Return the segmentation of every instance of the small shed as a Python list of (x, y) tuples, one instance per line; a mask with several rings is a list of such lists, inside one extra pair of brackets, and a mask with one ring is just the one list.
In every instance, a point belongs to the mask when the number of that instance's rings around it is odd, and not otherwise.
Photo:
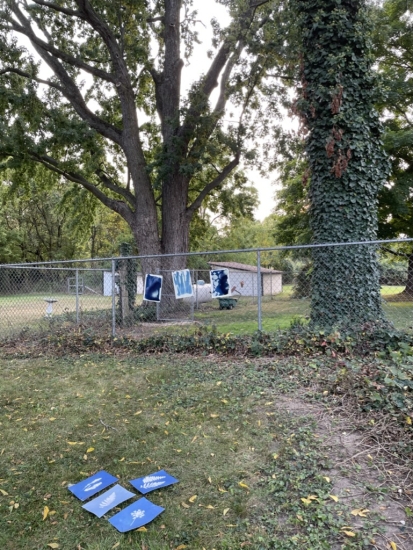
[[(257, 267), (252, 265), (235, 262), (209, 262), (211, 269), (221, 269), (225, 268), (229, 270), (229, 277), (231, 288), (231, 293), (235, 295), (250, 296), (257, 296), (258, 279), (257, 274)], [(282, 292), (282, 271), (275, 270), (261, 267), (261, 281), (262, 295), (266, 295), (271, 296)]]

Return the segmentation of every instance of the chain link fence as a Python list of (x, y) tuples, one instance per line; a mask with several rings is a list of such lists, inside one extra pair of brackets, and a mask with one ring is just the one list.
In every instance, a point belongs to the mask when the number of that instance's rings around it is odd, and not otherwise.
[[(413, 239), (409, 240), (293, 247), (191, 253), (180, 257), (181, 268), (189, 271), (185, 297), (177, 297), (174, 279), (176, 270), (162, 267), (166, 257), (128, 257), (31, 264), (0, 265), (0, 338), (29, 330), (35, 331), (59, 324), (68, 327), (79, 325), (115, 335), (131, 333), (141, 327), (158, 327), (193, 323), (216, 326), (219, 331), (241, 334), (251, 333), (257, 330), (272, 331), (310, 322), (313, 287), (314, 251), (322, 248), (324, 260), (331, 258), (332, 275), (326, 294), (329, 303), (343, 301), (351, 280), (352, 266), (334, 271), (336, 246), (357, 246), (368, 255), (377, 254), (379, 270), (381, 305), (385, 317), (396, 329), (413, 331)], [(160, 299), (145, 300), (145, 279), (143, 267), (147, 258), (157, 261), (159, 266), (153, 274), (162, 280)], [(225, 289), (218, 293), (220, 285)]]

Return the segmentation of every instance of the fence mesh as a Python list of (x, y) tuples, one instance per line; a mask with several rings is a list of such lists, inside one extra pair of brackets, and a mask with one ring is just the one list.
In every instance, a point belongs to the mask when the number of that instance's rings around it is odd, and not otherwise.
[[(68, 326), (80, 325), (106, 331), (114, 335), (141, 326), (161, 326), (195, 322), (204, 325), (215, 325), (219, 331), (243, 334), (258, 330), (272, 331), (310, 322), (314, 303), (314, 249), (307, 247), (279, 248), (246, 251), (210, 252), (189, 255), (181, 262), (189, 271), (189, 288), (192, 295), (177, 299), (173, 282), (173, 269), (162, 269), (162, 257), (155, 275), (162, 277), (162, 294), (159, 302), (144, 301), (145, 279), (143, 274), (144, 258), (119, 258), (40, 264), (0, 265), (0, 338), (23, 331), (40, 329), (58, 323)], [(365, 251), (366, 257), (376, 256), (380, 279), (380, 298), (382, 314), (396, 329), (413, 331), (413, 241), (397, 243), (393, 241), (376, 244), (353, 245)], [(317, 298), (317, 307), (329, 306), (331, 310), (346, 303), (346, 294), (353, 294), (351, 286), (353, 266), (337, 270), (334, 258), (338, 255), (334, 246), (324, 246), (323, 259), (333, 274), (325, 289), (325, 295)], [(224, 294), (215, 292), (224, 280)]]

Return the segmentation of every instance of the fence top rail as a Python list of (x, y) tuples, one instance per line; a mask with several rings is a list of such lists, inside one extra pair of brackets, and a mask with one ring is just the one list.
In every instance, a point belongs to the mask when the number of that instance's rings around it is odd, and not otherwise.
[(72, 264), (126, 260), (133, 259), (138, 260), (143, 259), (171, 257), (212, 255), (232, 253), (259, 252), (269, 252), (279, 250), (289, 250), (312, 249), (335, 247), (353, 246), (360, 245), (366, 246), (371, 245), (380, 245), (394, 243), (413, 243), (413, 238), (406, 238), (404, 239), (374, 240), (375, 241), (358, 241), (334, 243), (325, 243), (302, 245), (297, 245), (279, 246), (256, 248), (237, 249), (209, 251), (191, 252), (185, 252), (162, 254), (154, 254), (131, 256), (121, 256), (101, 258), (78, 259), (72, 260), (59, 260), (43, 262), (22, 263), (0, 264), (0, 268), (8, 268), (35, 267), (60, 264)]

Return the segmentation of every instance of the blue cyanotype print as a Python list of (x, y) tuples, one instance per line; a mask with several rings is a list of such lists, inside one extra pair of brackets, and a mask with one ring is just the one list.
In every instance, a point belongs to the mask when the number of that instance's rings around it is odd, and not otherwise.
[(109, 511), (116, 506), (129, 499), (137, 495), (118, 485), (116, 485), (98, 497), (94, 499), (81, 507), (85, 509), (100, 518)]
[(157, 275), (147, 274), (145, 278), (144, 296), (144, 300), (149, 301), (156, 302), (160, 302), (161, 300), (162, 282), (163, 278), (161, 275)]
[(118, 481), (118, 479), (114, 476), (105, 471), (98, 471), (95, 475), (88, 478), (76, 484), (69, 487), (68, 488), (76, 497), (82, 501), (86, 500), (96, 494)]
[(189, 268), (184, 270), (172, 272), (172, 276), (175, 294), (176, 299), (187, 298), (193, 296), (193, 289), (190, 272)]
[(143, 477), (134, 479), (130, 481), (131, 485), (143, 494), (145, 494), (160, 488), (166, 487), (179, 482), (178, 480), (163, 470), (158, 471)]
[(229, 273), (228, 269), (224, 268), (225, 269), (210, 270), (211, 288), (211, 292), (212, 298), (219, 298), (232, 295), (231, 294), (230, 290)]
[(154, 504), (145, 498), (141, 498), (141, 499), (133, 503), (109, 519), (109, 522), (119, 531), (123, 533), (143, 526), (151, 521), (165, 510), (161, 507)]

